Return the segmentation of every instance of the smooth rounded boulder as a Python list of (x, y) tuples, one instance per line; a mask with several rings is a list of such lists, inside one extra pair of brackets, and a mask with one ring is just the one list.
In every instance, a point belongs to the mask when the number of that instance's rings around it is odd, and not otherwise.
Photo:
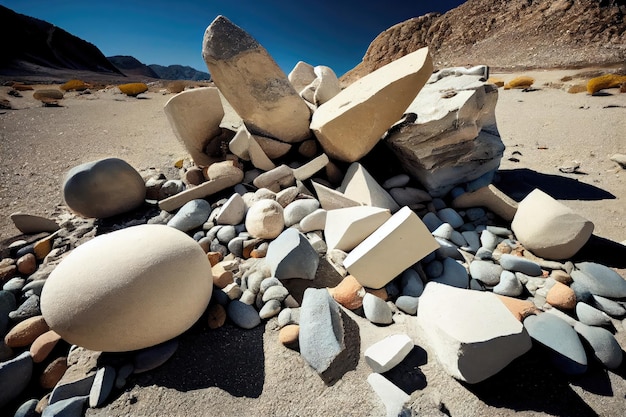
[(176, 229), (162, 225), (140, 225), (117, 231), (94, 238), (73, 250), (55, 269), (48, 278), (41, 295), (41, 311), (50, 328), (68, 342), (91, 350), (115, 352), (128, 351), (149, 347), (174, 338), (190, 328), (204, 312), (211, 297), (213, 285), (210, 265), (203, 250), (191, 237)]
[(146, 191), (144, 182), (140, 174), (129, 164), (125, 161), (117, 158), (105, 158), (76, 166), (67, 173), (63, 185), (63, 198), (68, 207), (74, 212), (84, 217), (105, 218), (121, 214), (132, 210), (138, 207), (144, 202)]

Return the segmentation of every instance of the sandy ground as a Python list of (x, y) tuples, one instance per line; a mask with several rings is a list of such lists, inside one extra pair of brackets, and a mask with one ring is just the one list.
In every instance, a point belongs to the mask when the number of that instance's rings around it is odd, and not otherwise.
[[(328, 386), (296, 353), (279, 344), (275, 319), (247, 332), (228, 325), (214, 332), (199, 326), (181, 337), (179, 352), (167, 363), (156, 371), (135, 378), (125, 392), (117, 392), (105, 409), (88, 409), (88, 416), (181, 416), (200, 415), (223, 416), (245, 415), (256, 416), (385, 416), (385, 409), (366, 381), (370, 371), (361, 352), (386, 335), (405, 332), (413, 337), (417, 346), (397, 375), (387, 375), (413, 391), (409, 405), (415, 415), (492, 416), (613, 416), (626, 414), (626, 364), (613, 373), (594, 365), (583, 378), (568, 378), (553, 371), (536, 348), (487, 381), (474, 385), (461, 384), (447, 375), (434, 358), (413, 318), (402, 316), (397, 324), (381, 328), (348, 311), (345, 317), (352, 352), (358, 360), (337, 383)], [(626, 153), (626, 95), (610, 89), (605, 97), (566, 93), (563, 88), (579, 79), (555, 86), (564, 75), (574, 75), (581, 70), (526, 72), (536, 78), (537, 91), (501, 90), (496, 113), (499, 129), (506, 148), (497, 184), (517, 200), (538, 186), (595, 223), (595, 234), (610, 241), (626, 240), (626, 172), (609, 159), (614, 153)], [(24, 92), (24, 98), (9, 98), (17, 110), (0, 111), (0, 240), (18, 234), (7, 216), (16, 211), (53, 216), (62, 200), (60, 187), (65, 172), (77, 164), (108, 156), (122, 157), (139, 170), (155, 166), (174, 176), (173, 162), (186, 155), (171, 130), (161, 108), (171, 96), (148, 92), (145, 99), (133, 99), (103, 91), (79, 97), (69, 93), (58, 108), (45, 108), (32, 98), (32, 93)], [(614, 322), (621, 347), (626, 347), (626, 336), (621, 322)], [(575, 174), (558, 171), (575, 162), (581, 165)], [(625, 255), (617, 265), (623, 273)], [(500, 74), (505, 81), (514, 77), (510, 74)], [(6, 88), (1, 88), (0, 97), (5, 96)]]

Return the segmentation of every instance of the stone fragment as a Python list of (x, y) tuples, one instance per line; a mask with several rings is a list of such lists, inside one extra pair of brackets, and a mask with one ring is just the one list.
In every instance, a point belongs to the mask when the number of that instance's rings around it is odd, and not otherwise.
[[(472, 75), (448, 76), (440, 77), (434, 74), (403, 113), (413, 116), (408, 117), (386, 136), (385, 140), (397, 156), (405, 172), (418, 180), (435, 197), (444, 195), (457, 185), (477, 179), (485, 175), (492, 175), (498, 168), (504, 149), (496, 124), (495, 111), (498, 94), (497, 88), (480, 80), (480, 76)], [(454, 93), (452, 97), (442, 94), (442, 90)]]
[(285, 346), (294, 349), (298, 349), (299, 345), (299, 338), (300, 326), (296, 324), (290, 324), (285, 326), (280, 330), (279, 335), (279, 341)]
[[(314, 113), (311, 122), (311, 128), (324, 150), (331, 158), (349, 162), (357, 161), (371, 150), (390, 127), (401, 118), (407, 107), (421, 89), (432, 71), (432, 61), (426, 47), (394, 61), (363, 77), (347, 87), (317, 109)], [(371, 114), (377, 114), (374, 119)]]
[(571, 275), (573, 280), (579, 285), (583, 285), (593, 294), (606, 297), (615, 298), (626, 298), (626, 279), (622, 278), (619, 274), (612, 269), (601, 264), (590, 262), (575, 263), (577, 270), (573, 270)]
[(4, 338), (6, 345), (12, 348), (24, 347), (29, 345), (35, 341), (40, 336), (48, 331), (49, 327), (42, 315), (39, 315), (34, 317), (28, 318), (18, 323), (8, 332)]
[(171, 212), (181, 207), (188, 202), (195, 199), (202, 199), (240, 183), (243, 178), (243, 171), (237, 168), (231, 175), (209, 180), (198, 186), (191, 188), (159, 201), (159, 208), (164, 211)]
[(315, 370), (322, 375), (330, 370), (337, 358), (346, 348), (345, 342), (344, 327), (339, 305), (334, 301), (326, 289), (307, 288), (304, 293), (300, 313), (300, 324), (299, 343), (301, 356)]
[(331, 210), (358, 206), (362, 204), (347, 197), (340, 191), (335, 190), (313, 181), (312, 182), (314, 189), (321, 207), (326, 210)]
[(574, 327), (575, 331), (583, 337), (589, 344), (592, 348), (597, 359), (605, 366), (610, 369), (616, 369), (620, 367), (623, 359), (623, 354), (622, 349), (612, 333), (604, 328), (589, 326), (583, 323), (577, 322)]
[(299, 61), (288, 75), (288, 79), (296, 91), (300, 92), (312, 82), (317, 76), (312, 65), (302, 61)]
[(194, 199), (184, 204), (176, 214), (168, 221), (167, 226), (172, 227), (181, 231), (187, 232), (200, 227), (206, 222), (211, 212), (211, 206), (205, 199)]
[(89, 393), (89, 407), (94, 408), (100, 407), (105, 403), (113, 388), (116, 377), (116, 372), (114, 368), (110, 366), (104, 366), (97, 371), (94, 380), (92, 387)]
[(276, 193), (282, 189), (295, 185), (295, 179), (293, 169), (285, 165), (281, 165), (273, 169), (260, 175), (254, 179), (253, 183), (258, 189), (266, 188)]
[(207, 166), (217, 161), (221, 149), (220, 136), (222, 132), (220, 126), (224, 112), (218, 89), (214, 87), (203, 87), (187, 90), (175, 95), (167, 101), (164, 107), (164, 111), (175, 135), (190, 155), (193, 161), (199, 166)]
[(369, 206), (389, 209), (393, 214), (400, 208), (391, 195), (385, 190), (384, 190), (361, 164), (355, 162), (349, 166), (341, 185), (339, 189), (344, 195), (350, 199)]
[(84, 217), (107, 218), (133, 210), (143, 203), (146, 193), (145, 184), (140, 174), (127, 162), (117, 158), (107, 158), (75, 166), (67, 173), (62, 186), (64, 201), (71, 210)]
[(251, 329), (257, 326), (261, 323), (261, 319), (256, 309), (252, 306), (244, 303), (238, 300), (232, 300), (227, 307), (227, 315), (234, 324), (244, 329)]
[(318, 81), (314, 94), (313, 103), (317, 105), (322, 105), (338, 94), (341, 90), (338, 78), (334, 72), (330, 67), (320, 65), (313, 68)]
[(408, 402), (411, 398), (408, 394), (394, 384), (382, 375), (377, 373), (373, 373), (368, 376), (367, 381), (383, 403), (385, 407), (387, 417), (391, 417), (404, 415), (404, 404)]
[(320, 208), (307, 215), (300, 221), (299, 225), (300, 231), (304, 233), (320, 230), (324, 230), (326, 222), (327, 216), (327, 210)]
[(335, 301), (344, 307), (350, 310), (354, 310), (360, 308), (363, 304), (363, 298), (366, 292), (362, 285), (352, 276), (348, 274), (335, 288), (329, 288), (328, 291)]
[[(347, 269), (363, 286), (375, 289), (381, 288), (403, 271), (435, 250), (439, 246), (417, 215), (406, 206), (392, 216), (388, 220), (369, 236), (353, 249), (344, 261), (344, 265)], [(408, 242), (415, 242), (413, 245)]]
[(528, 316), (532, 314), (537, 314), (540, 312), (535, 305), (531, 301), (523, 300), (506, 296), (498, 295), (498, 297), (514, 316), (521, 322)]
[(303, 165), (293, 170), (293, 175), (296, 180), (303, 181), (310, 178), (315, 174), (324, 168), (329, 163), (329, 159), (326, 154), (322, 154)]
[(576, 296), (573, 290), (568, 286), (559, 282), (555, 282), (555, 283), (549, 290), (547, 294), (546, 301), (552, 306), (562, 310), (573, 310), (576, 306)]
[(582, 323), (591, 326), (605, 326), (611, 324), (611, 320), (609, 316), (605, 313), (583, 302), (578, 302), (575, 309), (577, 318)]
[(95, 372), (90, 372), (89, 374), (81, 377), (69, 380), (70, 379), (63, 378), (53, 389), (49, 399), (49, 404), (51, 405), (57, 402), (75, 397), (84, 396), (88, 397), (95, 378)]
[(236, 155), (245, 160), (250, 160), (254, 167), (264, 171), (268, 171), (274, 169), (276, 166), (271, 160), (259, 144), (256, 137), (249, 132), (245, 125), (242, 125), (239, 129), (234, 137), (229, 143), (229, 149)]
[(284, 73), (265, 49), (250, 35), (223, 16), (218, 16), (207, 28), (203, 38), (202, 54), (215, 84), (252, 133), (275, 138), (290, 143), (299, 142), (310, 137), (309, 125), (310, 115), (309, 108), (295, 90)]
[(11, 360), (0, 363), (0, 408), (3, 407), (18, 396), (27, 386), (31, 379), (33, 371), (33, 363), (29, 352), (24, 352)]
[(300, 199), (294, 201), (285, 207), (283, 215), (284, 217), (285, 226), (289, 227), (298, 223), (305, 217), (313, 212), (319, 208), (319, 202), (315, 199)]
[(357, 206), (353, 207), (331, 210), (327, 211), (324, 229), (324, 233), (327, 245), (329, 250), (339, 249), (348, 253), (383, 224), (391, 217), (389, 210), (383, 208), (367, 206)]
[(454, 377), (471, 384), (480, 382), (499, 372), (513, 360), (528, 351), (532, 345), (530, 338), (523, 326), (493, 293), (460, 289), (435, 283), (428, 283), (420, 300), (417, 319), (439, 361), (447, 372)]
[(236, 225), (242, 223), (245, 217), (246, 209), (245, 203), (242, 197), (239, 194), (235, 193), (221, 206), (218, 216), (216, 218), (217, 225)]
[(584, 348), (572, 326), (562, 319), (552, 314), (540, 314), (538, 315), (531, 315), (524, 320), (524, 326), (527, 330), (529, 334), (534, 340), (550, 349), (553, 354), (552, 358), (552, 363), (562, 372), (567, 374), (576, 375), (584, 373), (587, 369), (587, 358)]
[(394, 334), (383, 339), (367, 348), (363, 354), (367, 363), (374, 372), (383, 373), (388, 371), (397, 365), (410, 353), (414, 346), (413, 342), (409, 336), (405, 334)]
[(266, 199), (255, 202), (249, 209), (246, 216), (245, 223), (246, 229), (250, 235), (256, 238), (267, 239), (273, 239), (279, 236), (284, 228), (284, 209), (279, 203), (273, 200)]
[(9, 216), (18, 230), (24, 234), (35, 234), (45, 232), (53, 233), (59, 229), (59, 225), (53, 220), (40, 216), (17, 212), (18, 213), (13, 213)]
[(39, 363), (44, 361), (48, 356), (57, 344), (61, 338), (57, 333), (52, 330), (50, 330), (36, 338), (29, 349), (34, 363)]
[(155, 345), (179, 335), (193, 325), (205, 310), (211, 297), (212, 289), (210, 265), (203, 250), (191, 237), (173, 228), (161, 225), (142, 225), (131, 227), (99, 236), (77, 247), (57, 266), (48, 278), (41, 297), (42, 314), (50, 327), (69, 343), (100, 351), (128, 351)]
[(363, 309), (365, 317), (371, 322), (376, 324), (387, 325), (391, 324), (393, 321), (393, 312), (387, 303), (382, 299), (370, 293), (366, 293), (363, 298)]
[(556, 260), (571, 258), (587, 242), (593, 231), (594, 226), (592, 222), (575, 213), (569, 208), (551, 197), (539, 189), (535, 189), (522, 200), (511, 225), (516, 237), (523, 246), (539, 257)]
[(261, 149), (268, 158), (272, 160), (285, 156), (291, 149), (293, 145), (281, 141), (266, 137), (257, 135), (253, 135), (256, 142), (257, 142)]
[(270, 268), (272, 276), (281, 279), (299, 278), (313, 280), (316, 274), (319, 262), (319, 256), (315, 250), (304, 235), (293, 228), (289, 228), (284, 231), (274, 240), (270, 243), (265, 259)]

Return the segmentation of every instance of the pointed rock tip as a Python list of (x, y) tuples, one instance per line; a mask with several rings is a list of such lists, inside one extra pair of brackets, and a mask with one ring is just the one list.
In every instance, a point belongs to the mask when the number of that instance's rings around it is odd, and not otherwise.
[(207, 28), (204, 36), (203, 45), (203, 57), (205, 61), (210, 60), (226, 60), (246, 51), (258, 48), (260, 45), (251, 35), (222, 15), (218, 15)]

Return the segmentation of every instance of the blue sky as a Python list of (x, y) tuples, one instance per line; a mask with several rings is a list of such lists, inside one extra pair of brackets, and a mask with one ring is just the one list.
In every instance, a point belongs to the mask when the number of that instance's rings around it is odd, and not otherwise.
[(131, 55), (145, 64), (169, 65), (174, 64), (186, 65), (204, 71), (208, 71), (201, 56), (202, 39), (205, 29), (217, 15), (224, 15), (260, 41), (287, 74), (300, 59), (311, 64), (329, 66), (340, 76), (360, 62), (369, 44), (380, 32), (397, 23), (433, 11), (443, 12), (464, 2), (459, 0), (419, 1), (397, 0), (374, 1), (344, 0), (303, 2), (292, 0), (179, 0), (175, 1), (153, 0), (106, 0), (100, 1), (80, 0), (0, 0), (0, 4), (19, 13), (47, 21), (97, 46), (105, 56), (120, 55)]

